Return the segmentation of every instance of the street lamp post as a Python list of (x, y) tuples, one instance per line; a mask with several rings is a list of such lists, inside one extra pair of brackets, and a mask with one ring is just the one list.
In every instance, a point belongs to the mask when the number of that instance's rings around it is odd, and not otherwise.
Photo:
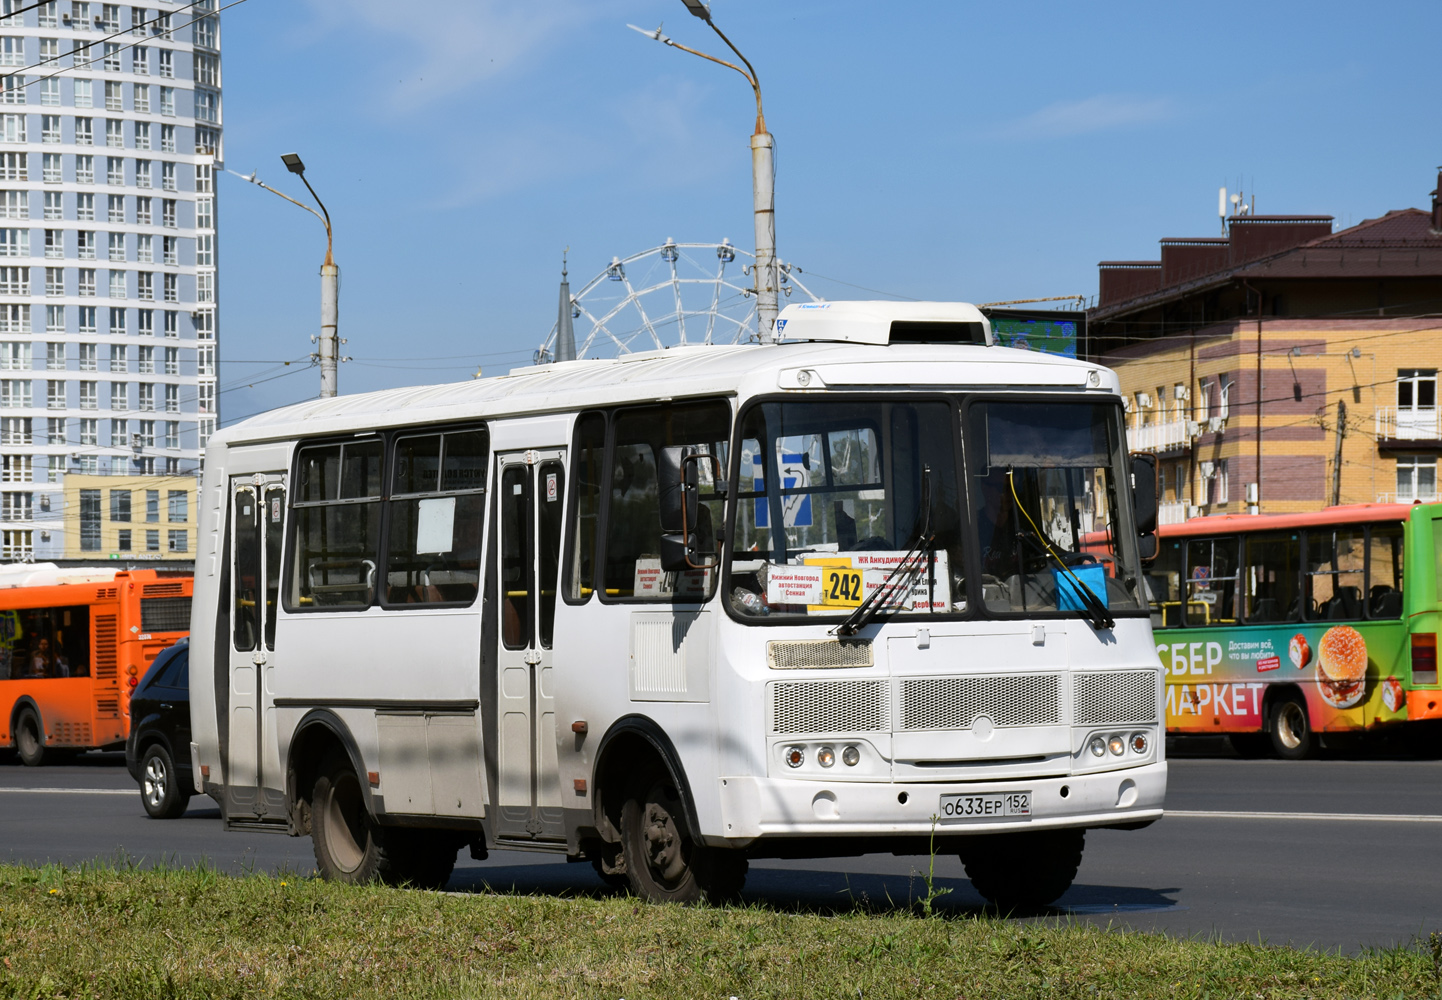
[(321, 332), (318, 344), (318, 358), (321, 371), (321, 398), (334, 397), (338, 391), (338, 287), (339, 269), (333, 259), (332, 227), (327, 210), (304, 175), (305, 166), (297, 153), (290, 153), (280, 156), (287, 169), (299, 176), (321, 209), (321, 213), (258, 180), (254, 172), (248, 176), (232, 171), (228, 171), (304, 209), (322, 221), (327, 232), (327, 252), (321, 271)]
[(774, 176), (774, 138), (766, 129), (759, 80), (753, 66), (713, 21), (709, 6), (701, 0), (682, 0), (689, 12), (704, 20), (741, 61), (745, 68), (685, 46), (662, 34), (660, 28), (650, 31), (630, 25), (635, 30), (665, 44), (735, 70), (746, 78), (754, 90), (757, 112), (755, 126), (751, 141), (753, 176), (753, 203), (756, 249), (753, 270), (760, 336), (763, 342), (777, 342), (775, 323), (778, 312), (779, 283), (775, 251)]

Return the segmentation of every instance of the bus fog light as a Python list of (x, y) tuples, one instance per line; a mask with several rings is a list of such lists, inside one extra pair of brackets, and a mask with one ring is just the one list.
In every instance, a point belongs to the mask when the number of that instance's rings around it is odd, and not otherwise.
[(1091, 753), (1096, 757), (1101, 757), (1105, 755), (1106, 751), (1106, 743), (1102, 737), (1097, 736), (1090, 741), (1089, 748)]
[(1120, 756), (1124, 754), (1126, 749), (1126, 741), (1121, 735), (1112, 735), (1108, 742), (1108, 748), (1113, 755)]
[(1149, 741), (1147, 735), (1139, 732), (1132, 735), (1130, 741), (1130, 745), (1133, 752), (1137, 754), (1145, 754), (1149, 746)]
[(796, 746), (789, 746), (785, 750), (783, 755), (786, 763), (792, 768), (798, 768), (804, 763), (805, 759), (804, 747)]
[(817, 761), (820, 766), (824, 768), (829, 768), (833, 766), (835, 762), (835, 753), (832, 747), (824, 746), (819, 749), (817, 753)]
[(858, 748), (854, 745), (845, 747), (842, 752), (842, 760), (844, 764), (850, 767), (856, 766), (860, 760), (860, 753)]

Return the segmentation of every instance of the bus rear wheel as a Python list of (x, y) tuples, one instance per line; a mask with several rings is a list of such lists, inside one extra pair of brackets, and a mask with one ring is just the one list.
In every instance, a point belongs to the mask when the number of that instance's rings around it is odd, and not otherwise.
[(669, 778), (657, 775), (637, 783), (638, 792), (627, 799), (621, 810), (621, 830), (626, 873), (632, 892), (648, 901), (689, 904), (705, 900), (718, 905), (739, 899), (749, 863), (739, 852), (699, 845), (690, 837), (682, 800)]
[(391, 866), (380, 829), (370, 817), (365, 805), (363, 788), (348, 761), (334, 755), (325, 762), (315, 783), (311, 803), (311, 833), (317, 866), (323, 879), (351, 884), (364, 884), (379, 879), (391, 880)]
[(1274, 752), (1282, 759), (1296, 760), (1311, 757), (1315, 747), (1315, 739), (1305, 704), (1299, 697), (1287, 697), (1275, 703), (1272, 708), (1268, 730)]
[(23, 764), (30, 767), (39, 766), (44, 761), (46, 749), (43, 742), (39, 720), (35, 713), (27, 709), (21, 713), (17, 719), (15, 730), (15, 744), (18, 755)]
[(1062, 829), (964, 837), (959, 854), (967, 875), (976, 891), (1003, 913), (1034, 911), (1052, 903), (1069, 889), (1075, 879), (1083, 854), (1085, 830), (1080, 829)]

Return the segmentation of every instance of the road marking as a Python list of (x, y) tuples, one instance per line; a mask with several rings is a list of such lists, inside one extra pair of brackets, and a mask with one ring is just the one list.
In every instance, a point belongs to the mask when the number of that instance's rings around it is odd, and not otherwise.
[(75, 794), (98, 795), (137, 795), (137, 789), (79, 788), (47, 787), (0, 787), (0, 793), (45, 794)]
[(1163, 814), (1170, 817), (1187, 818), (1247, 819), (1360, 822), (1442, 823), (1442, 815), (1372, 814), (1342, 813), (1299, 813), (1277, 812), (1211, 811), (1168, 810)]

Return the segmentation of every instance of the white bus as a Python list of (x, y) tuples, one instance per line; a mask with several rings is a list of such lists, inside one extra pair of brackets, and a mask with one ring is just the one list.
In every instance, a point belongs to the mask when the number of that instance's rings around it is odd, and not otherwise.
[(652, 900), (734, 899), (752, 858), (956, 852), (978, 891), (1004, 907), (1045, 905), (1073, 882), (1088, 827), (1143, 827), (1161, 816), (1165, 785), (1162, 685), (1138, 563), (1156, 515), (1148, 465), (1127, 459), (1117, 378), (1105, 367), (994, 345), (985, 315), (965, 303), (840, 302), (789, 306), (780, 316), (783, 344), (690, 347), (515, 370), (510, 376), (312, 401), (247, 419), (210, 439), (204, 475), (190, 670), (197, 788), (220, 803), (227, 827), (310, 835), (324, 877), (442, 886), (461, 848), (541, 850), (591, 862), (606, 880)]

